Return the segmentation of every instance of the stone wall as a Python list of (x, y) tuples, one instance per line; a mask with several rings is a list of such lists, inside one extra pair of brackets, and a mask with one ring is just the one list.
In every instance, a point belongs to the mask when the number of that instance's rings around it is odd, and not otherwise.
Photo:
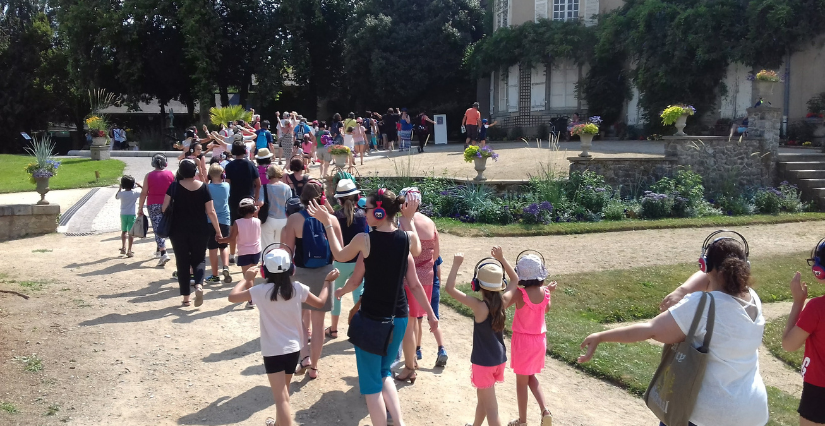
[(58, 219), (60, 212), (60, 206), (56, 204), (48, 205), (0, 205), (0, 241), (40, 235), (56, 232), (58, 224)]
[(655, 181), (667, 176), (671, 176), (676, 160), (672, 158), (660, 157), (636, 157), (620, 158), (616, 157), (606, 158), (592, 157), (588, 158), (578, 157), (569, 157), (570, 165), (570, 172), (583, 172), (589, 170), (605, 177), (605, 182), (615, 188), (620, 189), (622, 196), (637, 195)]

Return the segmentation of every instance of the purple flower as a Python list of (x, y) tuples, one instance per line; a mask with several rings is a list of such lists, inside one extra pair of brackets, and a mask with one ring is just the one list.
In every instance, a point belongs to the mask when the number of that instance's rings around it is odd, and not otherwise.
[(540, 209), (543, 210), (550, 212), (552, 211), (553, 207), (551, 203), (547, 201), (543, 201), (539, 206)]

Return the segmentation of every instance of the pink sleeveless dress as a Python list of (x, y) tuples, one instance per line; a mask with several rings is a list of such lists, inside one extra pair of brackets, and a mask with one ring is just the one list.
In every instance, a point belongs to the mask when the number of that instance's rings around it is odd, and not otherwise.
[[(435, 245), (435, 239), (421, 240), (422, 251), (419, 255), (414, 257), (416, 274), (425, 291), (428, 301), (432, 301), (432, 295), (434, 275), (434, 261), (433, 257)], [(427, 311), (420, 306), (407, 285), (405, 279), (405, 290), (407, 297), (409, 308), (409, 318), (415, 318), (425, 317)]]
[(517, 375), (531, 375), (540, 373), (545, 366), (546, 346), (546, 335), (545, 310), (551, 299), (551, 295), (548, 289), (544, 289), (545, 295), (541, 302), (537, 304), (532, 303), (525, 289), (518, 287), (525, 305), (516, 310), (512, 326), (513, 334), (511, 340), (511, 356), (510, 367)]

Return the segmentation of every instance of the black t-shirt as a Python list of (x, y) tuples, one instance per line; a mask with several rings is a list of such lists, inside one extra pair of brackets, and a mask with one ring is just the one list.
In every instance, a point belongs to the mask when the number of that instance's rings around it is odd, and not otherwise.
[(333, 137), (333, 138), (342, 135), (343, 122), (341, 121), (334, 121), (331, 126), (330, 131), (330, 132)]
[(385, 232), (373, 231), (368, 234), (370, 241), (370, 255), (364, 259), (365, 271), (361, 310), (370, 316), (382, 318), (394, 316), (399, 319), (408, 317), (408, 307), (406, 294), (403, 288), (403, 278), (407, 270), (409, 249), (409, 239), (404, 235), (404, 231), (397, 230), (393, 232)]
[(392, 132), (397, 131), (396, 125), (400, 119), (400, 114), (391, 113), (393, 114), (387, 114), (383, 116), (383, 119), (385, 127), (385, 132)]
[[(165, 194), (172, 196), (174, 201), (172, 227), (171, 231), (172, 235), (183, 235), (188, 234), (203, 235), (206, 233), (208, 225), (205, 203), (213, 200), (206, 184), (202, 184), (197, 190), (191, 191), (182, 186), (177, 180), (169, 188)], [(176, 191), (173, 197), (173, 191)]]
[(301, 180), (296, 179), (292, 173), (286, 175), (291, 183), (290, 187), (292, 188), (294, 193), (296, 197), (301, 197), (302, 191), (306, 183), (308, 183), (309, 179), (308, 175), (303, 175)]
[(230, 208), (236, 208), (241, 199), (254, 196), (254, 180), (260, 177), (256, 165), (250, 161), (244, 158), (234, 160), (227, 164), (225, 169), (226, 179), (230, 181), (230, 192), (229, 199), (236, 202), (230, 204)]
[(369, 135), (372, 134), (371, 118), (364, 118), (363, 121), (362, 126), (363, 126), (365, 130), (365, 134)]

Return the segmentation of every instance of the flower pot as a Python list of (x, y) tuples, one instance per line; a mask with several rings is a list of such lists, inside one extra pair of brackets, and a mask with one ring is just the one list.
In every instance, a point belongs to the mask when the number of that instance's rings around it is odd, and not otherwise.
[(483, 175), (483, 173), (486, 169), (486, 163), (488, 158), (484, 157), (480, 158), (474, 158), (474, 168), (478, 174), (474, 179), (476, 181), (483, 181), (488, 180)]
[(348, 161), (348, 155), (346, 154), (333, 154), (333, 158), (337, 167), (344, 167), (347, 165)]
[(591, 134), (579, 134), (581, 144), (582, 152), (578, 155), (581, 157), (591, 157), (589, 151), (592, 146), (592, 140), (595, 135)]
[(761, 80), (754, 81), (755, 91), (755, 95), (756, 101), (763, 100), (766, 102), (769, 100), (765, 98), (769, 98), (772, 96), (776, 86), (778, 82), (774, 82)]
[(108, 141), (108, 137), (93, 137), (92, 140), (92, 146), (103, 146), (107, 145)]
[(40, 194), (41, 198), (36, 204), (41, 205), (49, 205), (49, 202), (45, 200), (45, 194), (50, 191), (49, 184), (49, 177), (35, 177), (36, 185), (36, 191)]
[(674, 124), (677, 129), (677, 134), (676, 132), (675, 136), (686, 136), (685, 132), (684, 134), (684, 129), (686, 125), (686, 121), (688, 117), (688, 114), (682, 114), (676, 121)]

